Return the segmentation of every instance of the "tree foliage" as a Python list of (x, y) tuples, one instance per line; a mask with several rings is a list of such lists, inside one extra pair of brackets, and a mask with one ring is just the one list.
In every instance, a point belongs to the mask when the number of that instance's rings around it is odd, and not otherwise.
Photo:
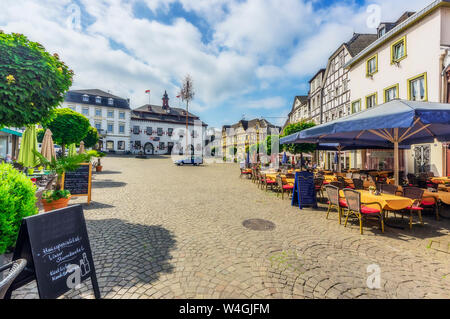
[(62, 109), (58, 109), (53, 112), (52, 118), (48, 123), (46, 128), (50, 129), (53, 135), (53, 139), (56, 144), (61, 145), (64, 149), (65, 145), (68, 145), (74, 143), (79, 143), (87, 136), (90, 125), (89, 120), (84, 116), (68, 108), (64, 108)]
[(63, 102), (65, 94), (72, 84), (73, 72), (59, 58), (57, 54), (50, 55), (41, 44), (29, 41), (26, 36), (14, 33), (6, 34), (0, 31), (0, 126), (7, 126), (20, 127), (32, 124), (43, 123), (49, 116), (50, 112)]
[(91, 126), (92, 127), (89, 127), (87, 134), (83, 139), (84, 144), (86, 148), (90, 148), (95, 146), (98, 142), (99, 140), (99, 136), (98, 132), (96, 128)]
[(4, 253), (9, 249), (14, 247), (19, 229), (23, 218), (29, 216), (37, 214), (36, 199), (35, 194), (36, 188), (30, 179), (23, 173), (15, 169), (9, 164), (0, 164), (0, 255)]
[(274, 139), (275, 143), (278, 143), (279, 145), (279, 135), (268, 135), (265, 140), (261, 143), (259, 145), (261, 153), (262, 152), (263, 152), (268, 155), (272, 155), (272, 139)]
[[(314, 151), (317, 147), (313, 144), (284, 144), (282, 149), (289, 152), (292, 154), (310, 153)], [(290, 124), (285, 128), (281, 137), (289, 136), (290, 135), (310, 128), (315, 126), (316, 124), (313, 122), (301, 121), (301, 122)]]
[(43, 141), (43, 140), (45, 133), (45, 129), (38, 129), (36, 133), (37, 135), (37, 139), (38, 143), (42, 143)]

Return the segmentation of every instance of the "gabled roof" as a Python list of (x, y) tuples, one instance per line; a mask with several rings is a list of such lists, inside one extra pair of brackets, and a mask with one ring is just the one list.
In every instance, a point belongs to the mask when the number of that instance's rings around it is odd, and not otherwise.
[(345, 44), (348, 50), (352, 57), (356, 55), (373, 42), (377, 39), (377, 34), (361, 34), (355, 33), (352, 38), (346, 43)]
[(309, 81), (310, 84), (320, 73), (324, 73), (325, 72), (325, 68), (323, 68), (319, 70)]
[(279, 128), (279, 127), (272, 124), (265, 119), (254, 119), (250, 120), (241, 120), (238, 122), (232, 125), (227, 127), (235, 129), (241, 127), (245, 130), (256, 127), (259, 124), (260, 127), (267, 128)]
[[(131, 120), (149, 121), (162, 122), (173, 124), (179, 124), (181, 125), (186, 123), (186, 111), (182, 109), (169, 107), (169, 109), (165, 109), (161, 106), (147, 104), (133, 110), (131, 116)], [(196, 115), (188, 112), (188, 124), (192, 125), (196, 120), (198, 121), (201, 119)], [(208, 125), (206, 123), (202, 122), (203, 127)]]

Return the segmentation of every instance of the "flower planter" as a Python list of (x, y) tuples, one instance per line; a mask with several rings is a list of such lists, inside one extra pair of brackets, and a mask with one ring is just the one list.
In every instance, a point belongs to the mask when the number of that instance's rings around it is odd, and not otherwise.
[(64, 208), (68, 206), (68, 203), (71, 197), (70, 195), (69, 198), (62, 198), (58, 200), (50, 202), (47, 202), (47, 200), (41, 200), (42, 203), (44, 208), (44, 211), (47, 212), (58, 209)]
[(101, 172), (102, 170), (102, 166), (98, 166), (97, 164), (96, 168), (96, 172)]

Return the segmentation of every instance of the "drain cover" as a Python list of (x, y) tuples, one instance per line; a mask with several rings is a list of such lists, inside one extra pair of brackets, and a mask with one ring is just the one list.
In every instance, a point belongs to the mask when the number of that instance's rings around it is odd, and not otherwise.
[(248, 219), (250, 220), (246, 220), (241, 224), (245, 227), (252, 230), (261, 231), (269, 231), (275, 229), (275, 224), (272, 222), (267, 220), (259, 219)]

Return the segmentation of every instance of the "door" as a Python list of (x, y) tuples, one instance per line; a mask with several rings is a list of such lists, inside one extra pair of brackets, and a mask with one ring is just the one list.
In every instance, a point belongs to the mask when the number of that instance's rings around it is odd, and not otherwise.
[(415, 173), (420, 173), (429, 172), (430, 170), (430, 152), (431, 150), (430, 145), (422, 145), (420, 146), (416, 146), (414, 149), (414, 155)]
[(146, 155), (153, 155), (154, 153), (154, 147), (152, 143), (146, 143), (144, 147), (144, 151)]
[(174, 143), (172, 142), (168, 142), (168, 154), (172, 154), (172, 151), (174, 147)]

